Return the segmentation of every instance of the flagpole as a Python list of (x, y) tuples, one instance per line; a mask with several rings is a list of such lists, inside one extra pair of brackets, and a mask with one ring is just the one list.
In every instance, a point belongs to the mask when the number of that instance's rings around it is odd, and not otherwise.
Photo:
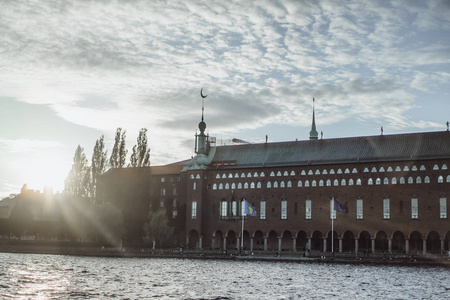
[[(332, 226), (331, 243), (331, 249), (332, 251), (330, 252), (334, 253), (334, 216), (335, 215), (331, 214), (332, 222)], [(332, 207), (334, 212), (335, 210), (334, 203), (335, 205), (334, 197), (332, 197), (333, 202)]]
[[(241, 208), (242, 217), (242, 221), (241, 238), (241, 248), (243, 252), (243, 244), (244, 236), (243, 238), (244, 230), (244, 221), (245, 211), (245, 207), (243, 212)], [(244, 198), (244, 201), (242, 201), (242, 205), (244, 205), (241, 207), (244, 207), (245, 201), (244, 203), (245, 199)]]

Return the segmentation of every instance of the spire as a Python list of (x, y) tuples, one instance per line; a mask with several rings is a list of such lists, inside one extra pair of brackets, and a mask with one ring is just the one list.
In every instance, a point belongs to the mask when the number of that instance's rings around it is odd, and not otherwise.
[(315, 113), (314, 106), (315, 100), (313, 97), (313, 114), (311, 130), (309, 134), (310, 134), (309, 139), (312, 140), (317, 140), (318, 138), (318, 133), (316, 129), (315, 120)]
[(202, 112), (201, 121), (198, 125), (200, 132), (199, 134), (196, 134), (196, 151), (194, 151), (198, 154), (207, 154), (208, 150), (208, 137), (209, 136), (205, 135), (206, 124), (204, 121), (204, 100), (207, 96), (208, 95), (203, 95), (202, 88), (200, 94), (202, 98)]

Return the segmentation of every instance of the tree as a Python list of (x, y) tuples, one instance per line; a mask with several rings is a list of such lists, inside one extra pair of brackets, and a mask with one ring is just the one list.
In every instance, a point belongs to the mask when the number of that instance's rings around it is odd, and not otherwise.
[(115, 141), (111, 155), (110, 160), (110, 164), (111, 168), (122, 168), (125, 164), (128, 150), (126, 149), (126, 145), (125, 141), (126, 137), (126, 130), (121, 131), (123, 130), (121, 128), (117, 128), (116, 132)]
[(137, 139), (137, 143), (133, 148), (133, 152), (130, 159), (130, 166), (133, 167), (140, 167), (149, 166), (150, 164), (150, 149), (148, 148), (147, 129), (143, 128), (139, 131), (139, 135)]
[(168, 226), (168, 220), (165, 208), (149, 214), (149, 221), (144, 224), (144, 230), (147, 236), (151, 240), (155, 242), (162, 247), (169, 244), (173, 237), (173, 231), (174, 233), (173, 227)]
[(89, 197), (90, 195), (89, 187), (90, 183), (90, 172), (87, 159), (84, 153), (84, 150), (79, 144), (74, 155), (72, 168), (69, 172), (68, 176), (65, 181), (65, 187), (64, 191), (74, 196)]
[(91, 166), (91, 192), (94, 203), (96, 200), (96, 192), (97, 180), (98, 176), (102, 174), (106, 171), (108, 163), (107, 156), (107, 151), (104, 151), (105, 146), (104, 143), (104, 136), (102, 135), (98, 141), (97, 139), (93, 152)]

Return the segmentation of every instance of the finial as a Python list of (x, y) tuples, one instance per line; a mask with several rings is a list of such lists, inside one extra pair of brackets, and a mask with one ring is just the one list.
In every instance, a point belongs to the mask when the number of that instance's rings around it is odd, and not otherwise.
[(381, 126), (381, 135), (383, 135), (383, 126)]
[(204, 98), (205, 98), (209, 95), (203, 95), (202, 91), (203, 89), (202, 87), (200, 93), (200, 94), (202, 98), (202, 119), (201, 119), (203, 122), (204, 118)]
[(323, 131), (321, 131), (321, 139), (323, 139)]
[(312, 140), (317, 140), (318, 138), (318, 133), (316, 129), (315, 120), (315, 107), (314, 109), (315, 98), (313, 98), (313, 109), (312, 124), (311, 128), (310, 135), (309, 139)]
[(449, 130), (449, 121), (446, 122), (447, 130), (448, 132)]

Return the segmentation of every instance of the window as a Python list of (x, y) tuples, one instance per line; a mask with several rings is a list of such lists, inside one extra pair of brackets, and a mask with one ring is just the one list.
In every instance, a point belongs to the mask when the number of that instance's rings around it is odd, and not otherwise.
[(260, 177), (265, 177), (265, 173), (263, 172), (261, 172), (260, 175)]
[(303, 169), (301, 172), (301, 175), (306, 175), (306, 173)]
[(238, 189), (242, 189), (242, 184), (243, 183), (239, 182), (237, 187)]
[(309, 170), (308, 173), (308, 175), (313, 175), (313, 174), (312, 170)]
[(161, 182), (165, 182), (165, 178), (163, 177), (161, 177)]
[(268, 181), (267, 184), (267, 188), (271, 188), (272, 186), (270, 181)]
[(416, 198), (412, 198), (411, 201), (411, 218), (414, 219), (418, 219), (418, 199)]
[(405, 178), (403, 177), (401, 177), (399, 182), (401, 183), (399, 184), (405, 184)]
[(192, 219), (196, 219), (197, 215), (197, 201), (192, 201), (192, 208), (191, 215)]
[(408, 184), (413, 184), (413, 179), (410, 175), (410, 177), (408, 177)]
[(384, 167), (380, 167), (379, 172), (385, 172), (385, 171)]
[(260, 203), (260, 219), (266, 219), (266, 202), (265, 200), (261, 200)]
[(287, 202), (284, 198), (281, 202), (281, 219), (287, 219)]
[(237, 216), (237, 214), (238, 204), (236, 200), (234, 200), (233, 202), (232, 200), (231, 206), (232, 204), (231, 209), (232, 216)]
[(330, 174), (335, 174), (335, 173), (334, 169), (331, 169), (329, 173)]
[(251, 182), (250, 187), (252, 189), (256, 188), (255, 187), (255, 183), (253, 182)]
[(383, 219), (390, 219), (390, 199), (383, 199)]
[(391, 166), (390, 165), (387, 169), (387, 172), (392, 172), (393, 170)]
[(357, 169), (355, 168), (353, 168), (352, 171), (352, 173), (358, 173)]
[(249, 187), (248, 183), (246, 181), (244, 184), (244, 189), (248, 189)]
[(444, 181), (443, 176), (441, 175), (439, 176), (438, 177), (438, 183), (443, 183)]
[(193, 190), (196, 190), (196, 182), (193, 182)]
[(229, 183), (226, 183), (225, 185), (225, 189), (229, 189), (230, 187)]
[(416, 179), (416, 183), (418, 184), (422, 183), (422, 181), (420, 176), (417, 176)]
[(440, 216), (441, 220), (443, 218), (447, 218), (447, 199), (445, 198), (440, 198)]
[(305, 219), (311, 219), (312, 214), (311, 207), (311, 200), (306, 200), (305, 203)]
[(309, 187), (309, 182), (307, 179), (305, 182), (305, 187)]
[(430, 179), (429, 176), (425, 176), (424, 181), (426, 183), (430, 183)]
[(373, 180), (374, 179), (370, 178), (368, 180), (368, 185), (373, 185)]
[(291, 176), (295, 176), (295, 172), (292, 170), (290, 174)]
[(316, 184), (316, 180), (313, 180), (311, 184), (312, 187), (316, 187), (317, 183)]
[(335, 179), (333, 183), (334, 186), (338, 186), (339, 184), (339, 183), (338, 179)]
[(380, 178), (376, 178), (376, 182), (375, 180), (376, 185), (380, 185), (381, 183), (381, 179)]
[(436, 163), (433, 167), (433, 170), (439, 170), (439, 167)]
[(322, 172), (323, 175), (327, 175), (328, 173), (326, 169), (325, 168)]
[(425, 171), (426, 169), (424, 165), (421, 165), (419, 170), (421, 171)]
[(366, 166), (363, 171), (363, 172), (367, 173), (365, 172), (369, 172), (369, 170)]
[(227, 216), (227, 201), (222, 201), (221, 204), (220, 212), (220, 216), (224, 217)]
[(226, 174), (223, 174), (222, 177), (223, 179), (226, 178)]
[(287, 187), (290, 188), (292, 187), (292, 182), (290, 181), (287, 182)]
[(324, 181), (322, 180), (319, 181), (319, 186), (324, 186)]
[(441, 170), (447, 170), (448, 169), (446, 164), (444, 163), (441, 168)]
[(346, 185), (346, 181), (347, 180), (343, 179), (341, 181), (341, 186), (345, 186)]
[(386, 176), (383, 181), (383, 184), (387, 185), (388, 183), (389, 185), (389, 180)]
[(297, 184), (297, 187), (302, 187), (302, 182), (300, 179)]
[(213, 185), (213, 190), (216, 190), (217, 188), (217, 184), (215, 182)]
[(278, 182), (276, 181), (274, 181), (273, 186), (274, 188), (278, 188)]
[(361, 185), (361, 179), (359, 178), (357, 178), (356, 183), (356, 185)]
[(250, 178), (252, 177), (252, 174), (249, 172), (248, 171), (247, 177)]
[(350, 171), (347, 167), (344, 172), (345, 174), (349, 174), (350, 172)]
[(320, 175), (320, 171), (318, 169), (315, 171), (315, 175)]
[(261, 182), (257, 182), (257, 188), (261, 188)]
[(409, 167), (408, 166), (404, 166), (403, 171), (409, 171)]
[(342, 174), (343, 173), (341, 169), (340, 168), (337, 170), (337, 174)]
[(282, 181), (280, 183), (280, 188), (285, 188), (285, 183), (286, 182)]
[(275, 176), (275, 173), (272, 171), (270, 174), (271, 177)]
[(233, 176), (230, 172), (228, 175), (228, 178), (233, 178)]
[(396, 166), (395, 171), (399, 172), (400, 170), (401, 172), (401, 168), (398, 166)]
[(391, 181), (392, 184), (397, 184), (397, 181), (396, 177), (393, 177)]
[(219, 190), (222, 190), (223, 188), (223, 184), (221, 182), (219, 185)]
[(234, 178), (239, 178), (239, 174), (237, 173), (235, 173)]
[(277, 176), (282, 176), (282, 174), (279, 170), (276, 175)]
[(241, 178), (245, 178), (245, 173), (241, 173), (241, 177), (240, 175)]
[(413, 171), (417, 171), (417, 168), (414, 164), (411, 169)]
[(356, 207), (357, 219), (363, 219), (363, 200), (361, 199), (357, 199), (356, 203)]
[(450, 183), (450, 175), (447, 175), (446, 180), (447, 183)]
[(371, 170), (372, 174), (373, 173), (377, 172), (376, 166), (375, 168), (374, 166)]
[(351, 186), (355, 185), (354, 184), (354, 180), (353, 179), (349, 179), (348, 185)]
[(220, 174), (216, 174), (216, 179), (220, 179)]
[(336, 210), (334, 208), (334, 198), (330, 200), (330, 219), (336, 219)]
[(329, 178), (326, 182), (326, 186), (331, 186), (331, 181)]
[(258, 173), (256, 172), (254, 172), (253, 177), (258, 177)]
[(165, 188), (161, 188), (160, 194), (163, 196), (166, 195), (166, 189)]

